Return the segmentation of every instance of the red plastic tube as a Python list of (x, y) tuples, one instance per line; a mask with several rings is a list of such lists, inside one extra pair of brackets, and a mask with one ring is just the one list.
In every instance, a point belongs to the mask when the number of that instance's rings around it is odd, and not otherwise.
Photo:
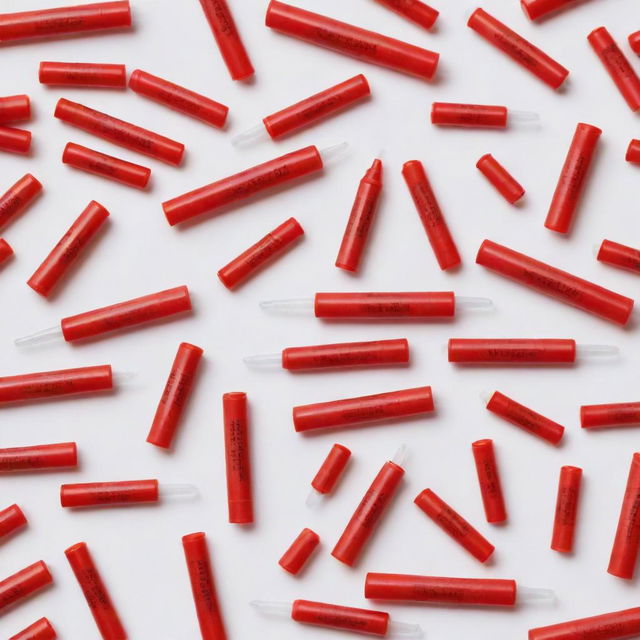
[(491, 241), (484, 240), (478, 252), (476, 262), (504, 276), (565, 303), (620, 325), (627, 325), (635, 305), (633, 300), (590, 282)]
[(53, 579), (46, 565), (43, 561), (38, 561), (4, 579), (0, 583), (0, 611), (14, 605), (39, 591), (53, 582)]
[(43, 617), (31, 625), (9, 639), (10, 640), (54, 640), (58, 637), (56, 631), (48, 620), (49, 619)]
[(568, 339), (454, 339), (448, 341), (448, 361), (460, 364), (507, 364), (512, 365), (527, 364), (557, 364), (574, 363), (576, 359), (576, 340)]
[(525, 190), (501, 164), (490, 154), (484, 154), (478, 161), (476, 166), (487, 179), (494, 187), (510, 204), (514, 204), (524, 196)]
[(63, 163), (67, 164), (77, 169), (115, 181), (125, 185), (141, 189), (146, 189), (152, 173), (149, 168), (102, 153), (80, 145), (69, 142), (65, 147), (62, 158)]
[(622, 403), (591, 405), (585, 405), (580, 408), (580, 416), (582, 428), (616, 427), (621, 426), (640, 425), (640, 402), (631, 402), (629, 403)]
[(475, 128), (506, 128), (508, 123), (508, 110), (505, 106), (434, 102), (431, 111), (431, 121), (433, 125)]
[(293, 603), (291, 616), (293, 620), (300, 623), (313, 625), (327, 628), (354, 632), (367, 635), (386, 636), (389, 628), (390, 618), (389, 613), (303, 600), (297, 600)]
[(82, 591), (101, 635), (104, 640), (126, 640), (127, 636), (110, 596), (85, 542), (80, 542), (65, 550), (65, 554)]
[(600, 27), (589, 33), (588, 40), (597, 55), (632, 111), (637, 112), (640, 108), (640, 79), (631, 65), (608, 31), (605, 27)]
[(235, 24), (233, 17), (227, 4), (226, 0), (199, 0), (224, 61), (233, 80), (245, 80), (254, 74), (254, 70)]
[(26, 174), (8, 189), (4, 194), (0, 196), (0, 228), (4, 228), (11, 221), (28, 208), (42, 190), (42, 185), (32, 174)]
[(118, 64), (86, 63), (77, 63), (42, 61), (39, 66), (39, 83), (48, 85), (76, 87), (109, 88), (126, 88), (126, 65)]
[(517, 587), (515, 580), (458, 578), (397, 574), (375, 573), (367, 573), (365, 581), (365, 598), (369, 599), (398, 601), (491, 606), (514, 606), (516, 602)]
[(335, 443), (310, 484), (319, 493), (325, 495), (329, 494), (334, 490), (342, 475), (351, 456), (351, 451), (342, 445)]
[(40, 10), (0, 14), (0, 42), (17, 41), (38, 38), (49, 38), (70, 34), (120, 28), (126, 28), (131, 26), (131, 12), (128, 0), (105, 2)]
[(636, 637), (640, 632), (640, 608), (633, 608), (575, 620), (539, 628), (529, 629), (528, 640), (622, 640)]
[(568, 70), (523, 37), (479, 7), (473, 12), (468, 21), (467, 25), (488, 42), (541, 80), (546, 84), (554, 89), (558, 89), (564, 82), (569, 74)]
[(637, 31), (631, 34), (630, 34), (628, 38), (629, 44), (631, 48), (636, 54), (640, 55), (640, 31)]
[(221, 611), (218, 601), (215, 583), (212, 570), (210, 556), (207, 546), (205, 533), (199, 532), (183, 536), (182, 541), (188, 571), (197, 615), (199, 623), (202, 640), (226, 640), (227, 636)]
[(545, 17), (555, 12), (562, 10), (571, 5), (576, 3), (576, 0), (521, 0), (522, 9), (530, 20), (537, 20)]
[(558, 444), (562, 438), (564, 433), (564, 427), (506, 396), (498, 391), (495, 391), (487, 403), (486, 408), (504, 420), (554, 445)]
[(175, 225), (205, 213), (210, 213), (222, 207), (242, 200), (268, 189), (321, 170), (324, 164), (316, 146), (308, 146), (253, 167), (167, 201), (162, 204), (165, 215), (170, 225)]
[(250, 524), (254, 522), (253, 508), (251, 462), (250, 445), (247, 412), (247, 398), (244, 392), (232, 392), (223, 394), (224, 431), (228, 504), (229, 522), (239, 524)]
[(153, 503), (159, 501), (159, 488), (158, 481), (154, 479), (143, 480), (69, 484), (61, 485), (60, 492), (60, 498), (61, 506), (69, 508), (110, 506), (137, 503)]
[(304, 234), (304, 230), (295, 218), (289, 218), (218, 271), (218, 277), (227, 289), (233, 289), (248, 279), (268, 263), (285, 253), (288, 248)]
[(631, 271), (635, 273), (640, 273), (640, 250), (605, 239), (602, 243), (597, 256), (598, 260), (607, 264)]
[(22, 94), (0, 97), (0, 124), (29, 120), (31, 117), (30, 99), (27, 95)]
[(17, 504), (14, 504), (0, 511), (0, 541), (26, 527), (27, 523), (27, 520), (23, 512)]
[(159, 447), (169, 449), (173, 443), (184, 411), (192, 390), (193, 384), (203, 353), (201, 348), (183, 341), (179, 346), (167, 381), (156, 411), (153, 422), (146, 441)]
[(22, 154), (27, 154), (30, 150), (32, 136), (30, 131), (4, 126), (0, 126), (0, 151), (3, 151)]
[(507, 521), (507, 514), (504, 501), (499, 472), (494, 450), (493, 441), (489, 439), (483, 439), (472, 443), (472, 449), (484, 508), (487, 522), (492, 523), (501, 523)]
[(54, 115), (64, 122), (123, 147), (154, 158), (172, 165), (180, 165), (183, 160), (185, 145), (148, 130), (74, 102), (61, 98), (57, 103)]
[(1, 238), (0, 239), (0, 265), (1, 265), (14, 255), (13, 250), (7, 241)]
[(375, 64), (429, 80), (434, 76), (438, 65), (439, 54), (398, 40), (283, 3), (276, 0), (271, 0), (267, 10), (266, 19), (267, 26), (287, 35)]
[(494, 551), (494, 546), (490, 543), (460, 515), (433, 492), (429, 489), (425, 489), (415, 498), (414, 503), (446, 533), (478, 560), (483, 563), (487, 561)]
[(191, 310), (191, 303), (188, 289), (185, 285), (145, 296), (71, 316), (62, 319), (61, 326), (64, 339), (69, 342), (92, 337), (164, 318)]
[(109, 216), (109, 212), (100, 204), (92, 200), (70, 227), (30, 278), (27, 283), (33, 290), (45, 297), (49, 295), (94, 237)]
[(627, 149), (625, 158), (627, 162), (638, 164), (640, 164), (640, 140), (636, 139), (632, 139), (629, 144)]
[(436, 258), (441, 269), (446, 270), (458, 266), (461, 262), (459, 254), (421, 162), (413, 159), (403, 164), (402, 173), (410, 192)]
[(76, 443), (72, 442), (9, 448), (0, 449), (0, 473), (17, 472), (25, 472), (47, 470), (76, 468), (78, 463)]
[(312, 529), (305, 528), (297, 537), (279, 561), (279, 565), (288, 572), (295, 575), (299, 573), (317, 547), (320, 541), (319, 537)]
[(137, 68), (131, 75), (129, 81), (129, 88), (140, 95), (147, 97), (174, 110), (195, 118), (213, 126), (220, 128), (224, 126), (229, 111), (228, 107), (209, 98), (166, 80), (148, 73)]
[(376, 158), (360, 182), (351, 211), (335, 264), (338, 268), (357, 273), (368, 238), (370, 229), (374, 219), (380, 194), (382, 189), (382, 162)]
[(563, 466), (560, 471), (557, 499), (551, 545), (552, 550), (565, 553), (571, 553), (573, 549), (582, 476), (582, 468), (570, 466)]
[(437, 10), (431, 7), (420, 0), (374, 0), (387, 7), (396, 13), (411, 21), (427, 30), (431, 29), (437, 20), (439, 13)]

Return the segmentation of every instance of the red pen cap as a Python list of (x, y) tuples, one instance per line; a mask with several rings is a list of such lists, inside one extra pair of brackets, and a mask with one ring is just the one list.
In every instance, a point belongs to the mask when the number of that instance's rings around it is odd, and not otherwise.
[(630, 247), (605, 239), (602, 243), (597, 255), (597, 260), (605, 263), (614, 266), (636, 273), (640, 273), (640, 250)]
[(577, 0), (520, 0), (522, 9), (530, 20), (537, 20), (551, 14), (562, 10), (572, 5), (577, 5)]
[(158, 481), (154, 479), (146, 480), (71, 484), (60, 485), (60, 498), (61, 506), (70, 508), (108, 506), (136, 503), (151, 503), (159, 501), (159, 490)]
[(636, 164), (640, 164), (640, 140), (636, 139), (632, 139), (629, 144), (627, 149), (625, 158), (627, 162)]
[(492, 523), (501, 523), (507, 521), (507, 515), (502, 490), (499, 472), (492, 439), (482, 439), (472, 443), (472, 451), (475, 463), (481, 495), (487, 522)]
[(629, 35), (628, 40), (629, 44), (632, 49), (636, 54), (640, 55), (640, 30)]
[(42, 561), (38, 561), (0, 581), (0, 612), (9, 607), (14, 605), (39, 591), (53, 582), (52, 576), (48, 569), (47, 565)]
[(126, 65), (118, 64), (88, 63), (77, 63), (42, 61), (39, 66), (39, 82), (46, 85), (65, 86), (73, 87), (77, 86), (99, 88), (126, 88)]
[(48, 620), (49, 619), (43, 617), (31, 625), (9, 639), (10, 640), (54, 640), (58, 637), (56, 631)]
[(560, 471), (557, 497), (551, 545), (551, 549), (565, 553), (571, 553), (573, 549), (582, 477), (582, 468), (570, 466), (563, 466)]
[(514, 204), (524, 196), (525, 192), (524, 188), (511, 175), (491, 154), (484, 154), (478, 161), (476, 166), (492, 185), (510, 204)]
[(430, 116), (432, 124), (440, 126), (448, 126), (478, 128), (506, 128), (508, 121), (508, 109), (504, 106), (433, 102)]
[(30, 131), (4, 126), (0, 126), (0, 151), (10, 152), (14, 153), (25, 154), (29, 153), (30, 149), (32, 136)]
[(351, 456), (351, 451), (345, 446), (335, 443), (313, 479), (311, 483), (312, 487), (321, 494), (328, 494), (333, 491), (341, 477)]
[(399, 1), (397, 0), (374, 0), (387, 7), (393, 11), (427, 30), (431, 29), (435, 23), (439, 15), (438, 11), (420, 0)]
[(8, 448), (0, 449), (0, 473), (15, 472), (28, 472), (46, 470), (76, 468), (78, 464), (77, 449), (75, 442)]
[(278, 564), (288, 572), (295, 575), (299, 573), (319, 544), (321, 539), (312, 529), (304, 528), (280, 559)]
[(448, 360), (453, 363), (460, 364), (500, 364), (513, 365), (574, 363), (576, 359), (576, 340), (568, 339), (501, 339), (497, 338), (483, 339), (469, 339), (453, 338), (448, 341)]
[(27, 209), (28, 207), (42, 191), (42, 185), (32, 174), (26, 174), (6, 191), (0, 198), (0, 229), (4, 227), (12, 220)]
[(22, 94), (18, 95), (4, 96), (0, 97), (0, 124), (4, 124), (9, 123), (27, 120), (31, 119), (31, 109), (29, 96)]
[(620, 426), (640, 425), (640, 402), (629, 402), (627, 403), (619, 403), (592, 405), (585, 405), (580, 407), (580, 416), (582, 428), (614, 427)]
[(1, 265), (11, 258), (15, 254), (12, 248), (7, 241), (0, 237), (0, 265)]
[(0, 540), (24, 528), (27, 524), (27, 520), (23, 512), (17, 504), (14, 504), (4, 509), (0, 510)]
[(386, 636), (389, 628), (390, 618), (388, 613), (304, 600), (297, 600), (293, 602), (291, 617), (297, 622), (334, 629), (350, 631), (367, 635)]

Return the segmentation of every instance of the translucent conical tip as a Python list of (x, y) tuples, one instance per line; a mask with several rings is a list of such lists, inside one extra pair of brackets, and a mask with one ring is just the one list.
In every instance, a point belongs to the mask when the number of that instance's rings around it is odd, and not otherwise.
[(456, 294), (455, 299), (456, 306), (463, 309), (480, 310), (492, 310), (494, 307), (494, 302), (489, 298), (483, 297), (479, 297), (457, 296)]
[(389, 622), (387, 637), (393, 638), (418, 639), (424, 637), (424, 633), (420, 625), (393, 621)]
[(305, 314), (305, 315), (313, 311), (314, 305), (314, 299), (286, 299), (284, 300), (273, 300), (260, 302), (260, 308), (264, 311), (271, 313), (287, 315)]
[(598, 359), (602, 358), (607, 359), (615, 359), (619, 357), (620, 353), (619, 347), (612, 345), (578, 344), (576, 346), (576, 353), (577, 359)]
[(541, 119), (537, 112), (529, 111), (514, 110), (508, 109), (508, 120), (515, 122), (537, 122)]
[(188, 500), (199, 497), (200, 493), (197, 487), (192, 484), (159, 484), (159, 495), (161, 500), (168, 499)]
[(263, 123), (260, 123), (243, 132), (232, 137), (231, 141), (233, 145), (238, 148), (247, 148), (259, 142), (264, 141), (269, 139), (269, 135)]
[(336, 160), (343, 156), (349, 147), (348, 142), (343, 142), (338, 144), (318, 150), (322, 158), (323, 164), (326, 164)]
[(130, 382), (135, 379), (137, 373), (126, 371), (120, 372), (113, 372), (112, 376), (114, 384), (117, 387), (125, 385), (125, 386)]
[(250, 605), (266, 615), (281, 617), (288, 617), (291, 615), (292, 605), (291, 603), (254, 600), (250, 601)]
[(21, 347), (33, 346), (57, 340), (63, 337), (62, 331), (60, 325), (56, 325), (56, 326), (45, 329), (23, 337), (17, 338), (14, 342), (16, 346)]
[(274, 354), (269, 354), (249, 356), (243, 358), (243, 362), (248, 366), (252, 368), (263, 369), (273, 369), (282, 367), (282, 353), (276, 353)]
[(557, 599), (554, 591), (546, 588), (540, 588), (521, 586), (517, 586), (517, 601), (522, 603), (527, 602), (532, 602), (544, 604), (550, 604), (555, 603)]
[(406, 444), (402, 444), (396, 452), (393, 458), (392, 457), (392, 462), (401, 467), (403, 467), (407, 459), (408, 455), (408, 447)]
[(305, 503), (309, 508), (314, 509), (318, 507), (322, 501), (324, 496), (314, 488), (312, 487), (306, 499)]

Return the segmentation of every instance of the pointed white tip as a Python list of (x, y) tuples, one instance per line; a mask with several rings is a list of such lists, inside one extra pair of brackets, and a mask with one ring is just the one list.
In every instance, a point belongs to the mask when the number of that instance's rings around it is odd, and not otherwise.
[(316, 489), (312, 487), (309, 493), (305, 502), (306, 506), (312, 509), (317, 508), (321, 503), (323, 499), (324, 495), (316, 490)]
[(115, 372), (112, 376), (115, 387), (125, 386), (129, 383), (136, 378), (136, 373), (132, 372), (123, 371), (121, 372)]
[(578, 360), (586, 359), (588, 360), (593, 359), (615, 359), (619, 358), (620, 352), (620, 348), (614, 345), (576, 344), (576, 354)]
[(415, 639), (424, 638), (424, 633), (420, 625), (393, 621), (390, 621), (388, 628), (388, 637), (393, 638)]
[(194, 499), (200, 496), (200, 492), (196, 486), (192, 484), (159, 484), (159, 495), (162, 500), (169, 499), (187, 500)]
[(338, 144), (330, 146), (319, 150), (324, 165), (325, 165), (342, 157), (349, 148), (349, 144), (347, 142), (343, 142)]
[(545, 588), (538, 588), (521, 586), (517, 585), (517, 601), (520, 602), (547, 604), (552, 604), (556, 602), (557, 598), (555, 593), (553, 590)]
[(402, 444), (396, 452), (393, 458), (392, 457), (392, 462), (401, 467), (403, 467), (406, 460), (408, 456), (408, 447), (406, 444)]
[(490, 310), (494, 309), (494, 304), (491, 298), (479, 297), (457, 296), (456, 294), (455, 299), (456, 307), (471, 310)]
[(540, 120), (540, 116), (537, 112), (527, 111), (514, 110), (508, 109), (508, 117), (509, 121), (526, 123), (537, 122)]
[(60, 325), (56, 325), (56, 326), (45, 329), (26, 336), (15, 339), (14, 343), (18, 347), (24, 347), (33, 346), (46, 343), (57, 340), (63, 337), (62, 331)]
[(314, 299), (285, 299), (283, 300), (273, 300), (260, 302), (260, 307), (262, 310), (270, 313), (288, 315), (307, 314), (313, 311), (314, 305)]
[(282, 367), (282, 355), (278, 353), (276, 354), (271, 354), (248, 356), (243, 358), (243, 362), (248, 366), (252, 368), (262, 369), (267, 368), (267, 369), (280, 368)]
[(266, 615), (282, 617), (289, 617), (291, 614), (292, 605), (290, 603), (254, 600), (250, 601), (250, 605), (257, 609), (262, 613)]
[(243, 132), (232, 137), (231, 141), (234, 147), (242, 149), (250, 147), (259, 142), (261, 142), (269, 139), (269, 135), (263, 123), (260, 123)]

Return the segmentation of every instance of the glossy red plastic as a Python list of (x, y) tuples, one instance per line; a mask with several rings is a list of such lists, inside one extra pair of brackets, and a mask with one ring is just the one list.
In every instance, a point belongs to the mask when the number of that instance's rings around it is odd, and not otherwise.
[(31, 109), (29, 96), (22, 94), (17, 95), (5, 96), (0, 97), (0, 124), (4, 124), (9, 123), (27, 120), (31, 119)]
[(630, 318), (634, 307), (634, 300), (624, 296), (508, 248), (488, 240), (484, 240), (477, 254), (476, 262), (504, 276), (565, 303), (620, 325), (626, 325)]
[(69, 342), (93, 337), (118, 330), (135, 326), (174, 315), (191, 311), (191, 304), (188, 287), (184, 286), (166, 290), (68, 317), (62, 319), (61, 324), (64, 339)]
[(613, 81), (632, 111), (636, 112), (640, 110), (640, 79), (631, 65), (608, 31), (605, 27), (599, 27), (590, 33), (588, 37), (589, 42)]
[(77, 448), (74, 442), (7, 448), (0, 449), (0, 473), (17, 472), (26, 472), (46, 470), (76, 468), (78, 463)]
[(588, 405), (581, 406), (580, 411), (581, 427), (586, 428), (615, 427), (621, 426), (640, 425), (640, 402), (631, 402), (627, 403), (616, 403), (610, 404)]
[(278, 157), (169, 200), (162, 204), (165, 215), (170, 225), (178, 224), (205, 213), (210, 213), (220, 208), (245, 199), (266, 190), (321, 170), (324, 164), (316, 146), (309, 146)]
[(569, 74), (568, 70), (533, 44), (479, 7), (473, 12), (468, 21), (467, 25), (493, 46), (501, 51), (517, 63), (554, 89), (558, 89), (564, 82)]
[(335, 488), (342, 476), (351, 456), (351, 451), (345, 446), (335, 443), (310, 484), (319, 493), (325, 495), (330, 494)]
[(389, 613), (303, 600), (297, 600), (293, 602), (291, 616), (293, 620), (302, 623), (334, 629), (354, 632), (366, 635), (386, 636), (389, 628), (390, 618)]
[(191, 344), (184, 342), (180, 344), (160, 400), (146, 441), (159, 447), (169, 449), (173, 443), (185, 409), (190, 396), (193, 384), (203, 353), (201, 348)]
[(439, 13), (437, 10), (431, 7), (420, 0), (375, 0), (375, 1), (427, 30), (431, 29), (437, 20)]
[(597, 256), (598, 260), (607, 264), (631, 271), (635, 273), (640, 273), (640, 250), (605, 239), (602, 243)]
[(103, 640), (127, 640), (127, 636), (110, 596), (85, 542), (80, 542), (65, 550), (65, 554), (74, 574), (83, 593)]
[(172, 109), (219, 128), (224, 127), (229, 109), (228, 107), (207, 97), (144, 71), (135, 69), (129, 79), (129, 88), (140, 95), (147, 97)]
[(636, 164), (640, 164), (640, 139), (632, 139), (629, 144), (627, 149), (625, 158), (627, 162)]
[(27, 524), (27, 520), (23, 512), (17, 504), (14, 504), (4, 509), (0, 510), (0, 541), (24, 528)]
[(507, 514), (504, 501), (499, 472), (492, 439), (482, 439), (472, 443), (472, 448), (486, 519), (488, 523), (501, 523), (507, 521)]
[(304, 230), (295, 218), (289, 218), (218, 271), (218, 277), (227, 289), (234, 289), (251, 277), (267, 264), (284, 254), (290, 246), (304, 234)]
[(72, 63), (64, 62), (44, 61), (39, 64), (39, 83), (47, 85), (76, 87), (109, 88), (126, 88), (126, 65), (118, 64), (88, 63)]
[(13, 250), (7, 241), (1, 238), (0, 239), (0, 265), (1, 265), (12, 257), (14, 254)]
[(0, 151), (3, 151), (22, 154), (27, 154), (30, 150), (32, 136), (30, 131), (4, 126), (0, 126)]
[(530, 629), (528, 635), (528, 640), (622, 640), (636, 637), (640, 632), (640, 607), (569, 621), (549, 626)]
[(57, 103), (54, 115), (62, 121), (122, 147), (154, 158), (172, 165), (180, 165), (183, 160), (185, 145), (151, 131), (77, 103), (61, 98)]
[(630, 47), (636, 54), (640, 55), (640, 30), (629, 35), (628, 39)]
[(248, 78), (254, 74), (254, 70), (238, 31), (226, 0), (199, 0), (224, 61), (233, 80), (242, 80)]
[(159, 501), (159, 488), (158, 481), (154, 479), (145, 480), (66, 484), (60, 486), (60, 498), (61, 506), (69, 508), (114, 506), (137, 503), (153, 503)]
[(25, 174), (0, 197), (0, 228), (4, 228), (11, 221), (28, 208), (28, 207), (42, 191), (42, 185), (32, 174)]
[(521, 0), (522, 9), (530, 20), (537, 20), (546, 17), (550, 14), (563, 10), (573, 4), (576, 4), (576, 0)]
[(501, 364), (514, 365), (545, 364), (559, 364), (574, 363), (576, 359), (576, 340), (568, 339), (458, 339), (453, 338), (448, 341), (448, 356), (449, 362), (461, 364)]
[(319, 537), (312, 529), (304, 528), (280, 559), (278, 564), (288, 572), (295, 575), (299, 573), (317, 547), (320, 541)]
[(221, 610), (219, 605), (205, 533), (199, 532), (183, 536), (182, 542), (190, 580), (194, 602), (199, 623), (202, 640), (226, 640), (227, 636)]
[(439, 54), (419, 47), (318, 14), (295, 7), (276, 0), (271, 0), (266, 13), (266, 25), (280, 32), (358, 59), (429, 80), (434, 76), (438, 65)]
[(461, 262), (457, 248), (449, 230), (439, 205), (421, 162), (414, 159), (403, 164), (402, 173), (415, 205), (417, 211), (441, 270), (446, 270), (458, 266)]
[(484, 154), (478, 161), (476, 166), (492, 185), (510, 204), (514, 204), (524, 196), (525, 190), (501, 164), (490, 154)]
[(239, 524), (250, 524), (254, 522), (253, 509), (252, 484), (250, 443), (247, 410), (247, 398), (244, 392), (232, 392), (223, 394), (224, 431), (227, 487), (229, 522)]
[(43, 617), (31, 625), (9, 639), (10, 640), (54, 640), (58, 637), (56, 631), (48, 620), (49, 619)]
[(570, 554), (573, 550), (582, 477), (582, 468), (570, 466), (563, 466), (560, 471), (557, 499), (551, 545), (552, 550)]
[(414, 503), (446, 533), (472, 555), (482, 563), (486, 562), (493, 553), (495, 548), (475, 529), (460, 515), (433, 492), (429, 489), (425, 489), (415, 498)]
[(0, 583), (0, 612), (9, 607), (14, 605), (39, 591), (53, 582), (53, 579), (46, 565), (43, 561), (38, 561), (4, 579)]
[(475, 128), (506, 128), (508, 123), (508, 110), (505, 106), (434, 102), (431, 111), (431, 121), (433, 125)]

